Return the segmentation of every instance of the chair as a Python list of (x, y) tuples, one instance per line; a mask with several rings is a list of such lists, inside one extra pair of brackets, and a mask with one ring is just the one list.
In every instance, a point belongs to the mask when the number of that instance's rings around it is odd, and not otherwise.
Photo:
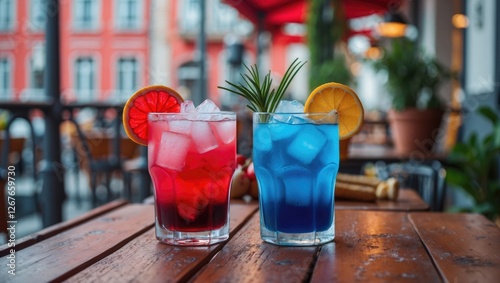
[[(74, 168), (77, 170), (81, 168), (89, 177), (89, 184), (92, 195), (92, 202), (94, 206), (97, 204), (97, 194), (96, 192), (98, 184), (104, 183), (107, 193), (107, 201), (112, 200), (112, 194), (110, 186), (111, 178), (113, 173), (118, 173), (123, 175), (123, 160), (131, 159), (136, 156), (138, 145), (127, 138), (120, 138), (119, 158), (116, 154), (114, 145), (116, 141), (114, 136), (101, 133), (90, 132), (85, 134), (83, 139), (78, 135), (72, 135), (70, 139), (77, 161), (81, 165)], [(128, 186), (124, 177), (124, 189)]]
[(384, 179), (391, 177), (397, 178), (402, 188), (408, 188), (416, 190), (422, 198), (430, 207), (431, 211), (443, 211), (446, 191), (446, 184), (445, 179), (446, 175), (446, 171), (440, 162), (435, 160), (427, 163), (406, 162), (386, 164), (383, 162), (376, 162), (376, 168), (379, 178)]
[[(143, 152), (141, 152), (141, 156), (125, 161), (123, 167), (124, 173), (124, 177), (125, 191), (124, 189), (125, 198), (129, 200), (129, 201), (133, 201), (132, 192), (132, 177), (135, 173), (140, 179), (140, 187), (138, 191), (138, 199), (140, 203), (145, 199), (151, 195), (151, 182), (149, 178), (148, 170), (148, 166), (147, 157), (145, 157)], [(144, 178), (148, 178), (146, 181)]]

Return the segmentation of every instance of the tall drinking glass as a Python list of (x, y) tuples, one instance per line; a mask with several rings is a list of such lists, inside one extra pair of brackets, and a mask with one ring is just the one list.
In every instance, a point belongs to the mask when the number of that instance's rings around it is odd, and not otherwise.
[(335, 181), (339, 163), (339, 133), (337, 121), (337, 116), (336, 112), (311, 114), (299, 113), (258, 113), (253, 113), (253, 159), (255, 171), (259, 187), (260, 219), (261, 237), (264, 241), (279, 245), (302, 246), (322, 244), (333, 240), (335, 236), (334, 191)]
[(148, 167), (154, 186), (156, 215), (155, 222), (157, 239), (168, 244), (177, 245), (210, 245), (226, 240), (229, 234), (229, 192), (231, 181), (236, 165), (236, 114), (232, 112), (215, 112), (211, 113), (151, 113), (148, 117), (149, 136), (148, 141)]

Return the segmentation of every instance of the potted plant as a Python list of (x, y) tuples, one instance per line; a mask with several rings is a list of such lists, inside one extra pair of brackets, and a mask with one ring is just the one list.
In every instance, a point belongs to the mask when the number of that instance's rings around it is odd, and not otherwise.
[(374, 62), (375, 69), (387, 71), (387, 81), (386, 85), (392, 101), (392, 109), (387, 113), (396, 150), (401, 155), (407, 156), (416, 150), (423, 151), (425, 155), (431, 152), (437, 134), (436, 130), (439, 129), (444, 111), (444, 104), (438, 96), (438, 87), (451, 77), (451, 73), (434, 58), (427, 56), (417, 43), (406, 38), (392, 39), (390, 48), (384, 48), (382, 57)]
[(490, 108), (486, 107), (478, 108), (478, 113), (492, 124), (492, 131), (481, 138), (475, 133), (471, 134), (467, 141), (458, 143), (453, 148), (449, 155), (448, 160), (450, 165), (447, 169), (447, 183), (459, 188), (473, 199), (474, 203), (473, 207), (455, 208), (455, 210), (466, 212), (475, 212), (480, 213), (496, 223), (500, 228), (500, 121), (500, 117)]

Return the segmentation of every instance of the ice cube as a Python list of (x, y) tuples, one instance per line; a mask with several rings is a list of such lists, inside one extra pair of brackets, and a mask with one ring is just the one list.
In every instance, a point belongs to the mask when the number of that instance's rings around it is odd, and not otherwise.
[(196, 112), (201, 113), (201, 112), (206, 113), (216, 112), (220, 112), (220, 110), (218, 106), (212, 101), (209, 99), (205, 99), (201, 104), (196, 107)]
[(195, 107), (193, 101), (189, 100), (185, 100), (181, 105), (180, 113), (190, 113), (195, 112)]
[(281, 123), (270, 123), (269, 125), (269, 129), (271, 133), (272, 139), (276, 141), (279, 140), (287, 138), (297, 133), (300, 128), (301, 130), (301, 127), (296, 126), (292, 126)]
[(313, 123), (315, 122), (310, 119), (305, 117), (305, 115), (294, 115), (290, 117), (288, 121), (289, 124), (315, 124)]
[(296, 136), (287, 149), (287, 153), (291, 156), (303, 163), (308, 164), (312, 162), (316, 157), (326, 143), (326, 138), (324, 134), (320, 131), (316, 129), (314, 125), (307, 125), (302, 127)]
[(236, 131), (235, 122), (233, 121), (226, 121), (222, 120), (224, 121), (217, 121), (212, 123), (213, 126), (219, 137), (224, 144), (227, 144), (231, 142), (235, 139), (236, 135)]
[(288, 205), (299, 206), (307, 206), (312, 205), (312, 195), (313, 182), (316, 178), (313, 175), (311, 171), (306, 168), (302, 166), (296, 165), (292, 165), (283, 168), (279, 170), (278, 174), (282, 181), (283, 180), (285, 196), (285, 200)]
[(218, 147), (218, 144), (215, 136), (208, 122), (200, 121), (192, 121), (191, 128), (191, 134), (192, 138), (197, 150), (201, 154), (207, 152), (214, 149)]
[(339, 146), (339, 142), (338, 125), (328, 125), (330, 126), (320, 128), (327, 138), (327, 143), (325, 144), (321, 153), (321, 160), (324, 165), (328, 164), (333, 162), (338, 164), (339, 160), (340, 153)]
[(261, 126), (254, 127), (254, 132), (253, 145), (257, 150), (262, 151), (270, 151), (272, 148), (272, 144), (271, 133), (269, 129), (266, 125), (259, 125)]
[(276, 111), (274, 112), (279, 113), (303, 113), (304, 111), (304, 105), (301, 103), (295, 100), (292, 101), (288, 100), (281, 100), (277, 107)]
[(283, 152), (275, 152), (277, 153), (272, 153), (272, 158), (266, 158), (265, 157), (264, 162), (271, 172), (272, 171), (274, 174), (274, 170), (277, 170), (291, 163), (291, 162), (295, 162), (295, 160), (292, 160), (292, 158), (288, 156)]
[(183, 169), (190, 144), (190, 138), (184, 135), (176, 133), (168, 132), (164, 132), (162, 135), (160, 144), (159, 146), (157, 159), (156, 163), (160, 166), (177, 171), (181, 171)]
[(270, 121), (273, 122), (283, 123), (290, 124), (300, 124), (311, 123), (311, 120), (305, 117), (304, 113), (293, 113), (295, 114), (287, 113), (278, 113), (274, 115), (273, 114), (273, 119)]
[(292, 116), (291, 114), (276, 114), (272, 116), (272, 121), (271, 119), (270, 123), (284, 123), (286, 124), (290, 123), (290, 118), (291, 120)]
[(169, 123), (170, 130), (171, 132), (183, 134), (188, 135), (191, 131), (191, 121), (187, 120), (170, 120)]

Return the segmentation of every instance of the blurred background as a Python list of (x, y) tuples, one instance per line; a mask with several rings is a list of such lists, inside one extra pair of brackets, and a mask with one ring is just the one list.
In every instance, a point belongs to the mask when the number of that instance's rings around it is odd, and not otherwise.
[[(174, 88), (186, 99), (191, 99), (197, 104), (208, 98), (216, 102), (221, 108), (238, 112), (238, 153), (251, 157), (251, 115), (241, 98), (217, 88), (226, 81), (238, 81), (245, 66), (256, 64), (263, 73), (270, 72), (277, 82), (295, 57), (307, 62), (286, 93), (286, 99), (304, 102), (312, 89), (322, 83), (336, 81), (350, 86), (357, 92), (365, 108), (365, 124), (361, 132), (350, 140), (340, 170), (355, 173), (393, 162), (440, 162), (440, 169), (450, 167), (448, 178), (474, 170), (467, 180), (451, 180), (440, 210), (465, 209), (483, 212), (494, 220), (498, 216), (500, 193), (498, 174), (500, 135), (499, 125), (500, 37), (500, 4), (494, 0), (371, 0), (103, 0), (0, 0), (0, 125), (2, 141), (1, 169), (13, 164), (18, 175), (16, 201), (20, 237), (60, 221), (70, 219), (120, 196), (139, 202), (150, 193), (144, 159), (144, 148), (128, 142), (121, 126), (121, 109), (130, 95), (143, 86), (159, 83)], [(407, 109), (440, 109), (439, 119), (430, 136), (417, 143), (417, 147), (404, 151), (397, 145), (389, 113)], [(53, 205), (62, 207), (46, 215)], [(474, 161), (488, 166), (471, 166)], [(472, 150), (483, 145), (479, 153)], [(420, 111), (418, 116), (429, 116)]]

